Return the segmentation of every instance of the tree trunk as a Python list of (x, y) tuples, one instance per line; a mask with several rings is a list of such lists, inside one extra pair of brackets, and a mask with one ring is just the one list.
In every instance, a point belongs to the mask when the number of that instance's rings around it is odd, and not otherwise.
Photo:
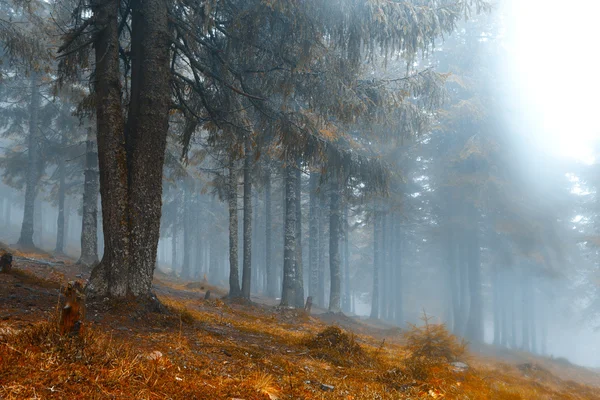
[(319, 252), (318, 248), (319, 220), (319, 214), (317, 206), (317, 185), (318, 177), (316, 173), (312, 172), (311, 171), (309, 181), (309, 262), (310, 275), (309, 286), (309, 294), (313, 299), (313, 301), (318, 303), (319, 273)]
[[(56, 243), (55, 252), (58, 254), (64, 254), (65, 236), (65, 223), (64, 212), (66, 188), (65, 165), (64, 154), (59, 154), (57, 173), (59, 181), (58, 196), (58, 206), (57, 229)], [(63, 131), (61, 135), (61, 150), (66, 149), (66, 135)]]
[[(469, 250), (468, 259), (469, 288), (470, 298), (469, 317), (467, 325), (467, 338), (475, 342), (483, 343), (483, 309), (481, 287), (480, 255), (479, 236), (477, 224), (476, 222), (470, 234), (471, 238), (467, 245)], [(474, 217), (472, 221), (476, 221)]]
[(86, 162), (84, 176), (84, 187), (82, 211), (81, 253), (78, 263), (89, 267), (96, 265), (98, 262), (98, 245), (97, 228), (98, 212), (97, 207), (99, 190), (98, 173), (98, 157), (95, 136), (92, 128), (88, 128), (86, 146)]
[(184, 279), (189, 279), (191, 271), (191, 261), (192, 239), (192, 223), (191, 198), (193, 189), (191, 180), (185, 180), (184, 182), (183, 217), (183, 257), (181, 277)]
[(29, 110), (28, 154), (28, 160), (25, 187), (24, 212), (21, 230), (20, 237), (17, 243), (21, 248), (35, 248), (33, 239), (34, 229), (34, 213), (35, 201), (38, 189), (38, 183), (40, 176), (40, 161), (39, 148), (40, 144), (39, 133), (39, 113), (41, 102), (41, 96), (39, 90), (39, 74), (34, 72), (31, 76), (31, 80), (30, 84), (31, 90), (31, 96)]
[(296, 255), (296, 209), (295, 211), (296, 201), (295, 197), (296, 195), (296, 177), (294, 167), (288, 164), (285, 168), (285, 196), (284, 257), (281, 306), (289, 306), (293, 304), (295, 298), (294, 294), (295, 286), (295, 271), (294, 271)]
[(343, 298), (343, 309), (346, 313), (350, 311), (350, 264), (349, 260), (350, 256), (349, 245), (349, 233), (348, 210), (348, 204), (347, 200), (344, 204), (343, 229), (343, 248), (344, 258), (343, 256), (344, 264), (343, 269), (344, 273)]
[(128, 197), (127, 188), (127, 156), (125, 147), (124, 126), (121, 99), (121, 88), (119, 62), (118, 21), (119, 2), (112, 0), (92, 0), (91, 5), (96, 24), (99, 28), (94, 41), (96, 65), (94, 77), (99, 163), (100, 187), (101, 194), (104, 240), (104, 253), (102, 261), (93, 269), (87, 288), (88, 296), (100, 296), (124, 297), (128, 292), (127, 269), (129, 262), (129, 240), (127, 206)]
[(340, 312), (341, 308), (341, 285), (340, 262), (339, 239), (340, 241), (340, 212), (341, 214), (339, 184), (338, 179), (335, 175), (331, 180), (330, 214), (329, 243), (330, 267), (330, 291), (329, 312)]
[(372, 300), (370, 317), (374, 319), (379, 318), (379, 284), (381, 257), (381, 247), (380, 243), (381, 239), (381, 211), (375, 211), (374, 214), (373, 246), (374, 255), (373, 262), (373, 281)]
[(275, 271), (273, 267), (272, 256), (273, 241), (272, 240), (272, 205), (271, 170), (269, 165), (267, 168), (265, 182), (265, 252), (266, 274), (267, 293), (269, 297), (275, 298), (277, 294), (277, 283)]
[(497, 262), (493, 264), (492, 275), (493, 273), (491, 285), (492, 283), (493, 317), (494, 334), (493, 343), (496, 346), (500, 346), (501, 340), (501, 334), (502, 330), (501, 323), (502, 317), (501, 319), (500, 288), (500, 277), (499, 266)]
[(229, 170), (228, 195), (229, 225), (229, 264), (230, 268), (229, 283), (230, 288), (229, 293), (229, 297), (239, 297), (241, 293), (239, 278), (238, 259), (238, 181), (234, 163), (230, 161)]
[(93, 0), (92, 5), (96, 25), (101, 27), (95, 35), (94, 45), (96, 56), (95, 86), (100, 179), (105, 247), (104, 257), (92, 272), (87, 289), (89, 297), (106, 297), (123, 298), (128, 295), (141, 299), (150, 297), (160, 228), (162, 185), (162, 177), (168, 126), (168, 113), (170, 105), (169, 86), (169, 42), (167, 1), (161, 0), (132, 0), (131, 60), (131, 91), (126, 131), (123, 123), (119, 64), (118, 17), (119, 2), (106, 0)]
[(251, 276), (252, 272), (251, 263), (252, 237), (252, 190), (251, 173), (252, 161), (251, 136), (245, 138), (244, 176), (243, 189), (244, 190), (243, 197), (243, 266), (242, 285), (241, 289), (242, 295), (245, 299), (250, 299), (251, 287)]
[(529, 271), (527, 271), (528, 266), (520, 266), (524, 270), (520, 273), (522, 274), (520, 285), (521, 291), (521, 300), (522, 344), (521, 348), (525, 351), (531, 351), (530, 340), (530, 320), (531, 318), (529, 305), (530, 299), (530, 280)]
[(303, 275), (302, 244), (302, 221), (301, 198), (301, 174), (300, 165), (298, 162), (296, 166), (295, 199), (296, 221), (296, 253), (295, 276), (295, 308), (304, 308), (304, 279)]
[(396, 216), (396, 243), (394, 243), (395, 254), (394, 261), (396, 273), (395, 282), (396, 303), (395, 316), (395, 320), (398, 325), (402, 326), (404, 325), (403, 298), (404, 290), (402, 268), (403, 270), (403, 256), (402, 249), (403, 251), (402, 230), (400, 217)]

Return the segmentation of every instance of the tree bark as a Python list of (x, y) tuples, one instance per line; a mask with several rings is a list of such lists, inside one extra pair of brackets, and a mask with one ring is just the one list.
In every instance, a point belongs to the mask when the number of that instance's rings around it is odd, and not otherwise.
[(184, 279), (189, 279), (191, 275), (191, 266), (192, 234), (192, 218), (191, 201), (193, 188), (191, 186), (194, 184), (189, 180), (184, 180), (184, 204), (183, 216), (184, 214), (183, 223), (183, 259), (181, 277)]
[(329, 312), (340, 312), (341, 308), (341, 285), (340, 262), (339, 239), (340, 241), (340, 192), (338, 178), (334, 176), (331, 180), (330, 214), (329, 243), (330, 267), (330, 291)]
[(322, 198), (319, 198), (319, 202), (317, 210), (318, 216), (318, 256), (318, 305), (325, 308), (326, 289), (325, 285), (326, 277), (326, 242), (325, 238), (326, 232), (327, 212), (325, 208), (325, 203)]
[(242, 285), (241, 289), (242, 297), (249, 300), (251, 292), (252, 258), (251, 254), (252, 248), (252, 187), (251, 176), (252, 158), (251, 137), (248, 135), (245, 139), (244, 176), (243, 189), (244, 190), (243, 197), (243, 258)]
[(272, 202), (271, 173), (270, 166), (267, 167), (265, 182), (265, 250), (266, 276), (267, 293), (269, 297), (276, 297), (277, 293), (276, 276), (272, 261)]
[(373, 246), (374, 255), (373, 262), (373, 281), (372, 300), (370, 317), (374, 319), (379, 318), (379, 284), (381, 257), (380, 245), (381, 237), (381, 211), (375, 211), (374, 214)]
[(30, 86), (31, 90), (31, 96), (29, 110), (28, 154), (28, 160), (25, 187), (24, 212), (20, 236), (17, 245), (23, 248), (35, 248), (33, 239), (34, 229), (34, 213), (35, 201), (38, 189), (38, 183), (40, 176), (39, 133), (39, 113), (41, 102), (41, 97), (39, 89), (39, 74), (34, 72), (31, 76)]
[(299, 162), (296, 166), (295, 198), (296, 220), (296, 253), (295, 276), (295, 308), (304, 308), (304, 282), (303, 271), (302, 248), (302, 221), (301, 198), (301, 172)]
[(318, 303), (319, 281), (319, 251), (318, 247), (319, 223), (319, 213), (317, 203), (317, 192), (318, 177), (316, 173), (312, 172), (311, 171), (309, 181), (309, 262), (310, 277), (309, 284), (309, 294), (313, 299), (313, 301)]
[(395, 251), (395, 255), (394, 262), (396, 271), (395, 284), (396, 299), (395, 320), (398, 325), (403, 326), (405, 322), (404, 320), (403, 303), (404, 286), (403, 283), (403, 253), (402, 228), (400, 218), (396, 215), (396, 232), (395, 236), (397, 241), (394, 245)]
[(229, 281), (229, 297), (239, 297), (241, 293), (239, 278), (238, 259), (238, 182), (234, 162), (232, 161), (229, 166), (228, 199), (229, 223), (229, 264), (230, 268)]
[(163, 0), (132, 0), (131, 61), (131, 92), (126, 130), (122, 115), (121, 92), (119, 64), (118, 16), (119, 2), (114, 0), (93, 0), (92, 5), (95, 22), (100, 28), (96, 34), (94, 42), (96, 61), (95, 81), (98, 143), (105, 250), (103, 260), (93, 269), (87, 289), (88, 296), (123, 298), (129, 295), (139, 299), (151, 298), (151, 285), (155, 266), (161, 214), (162, 176), (168, 126), (168, 113), (170, 105), (169, 70), (169, 42), (167, 1)]
[[(57, 170), (58, 180), (59, 178), (58, 197), (58, 206), (57, 229), (55, 252), (58, 254), (64, 254), (65, 236), (65, 223), (64, 212), (66, 189), (65, 165), (64, 154), (59, 154)], [(62, 132), (61, 136), (61, 150), (66, 149), (66, 136), (65, 132)]]
[(93, 269), (87, 288), (88, 295), (92, 297), (98, 296), (125, 297), (128, 291), (127, 268), (129, 261), (129, 240), (127, 206), (128, 197), (127, 188), (127, 156), (125, 147), (124, 126), (121, 99), (121, 88), (119, 64), (118, 18), (119, 2), (115, 0), (95, 0), (90, 3), (98, 28), (94, 42), (96, 65), (94, 76), (95, 80), (97, 133), (104, 240), (104, 253), (102, 261)]
[(97, 228), (98, 212), (97, 207), (99, 190), (98, 173), (98, 156), (96, 148), (96, 139), (92, 127), (88, 128), (86, 146), (86, 162), (84, 176), (84, 187), (82, 211), (81, 253), (78, 263), (89, 267), (96, 265), (98, 262), (98, 245)]
[(344, 202), (343, 225), (343, 252), (344, 256), (343, 269), (344, 282), (343, 289), (343, 296), (342, 307), (345, 312), (350, 312), (350, 264), (349, 259), (350, 255), (349, 246), (349, 233), (348, 210), (348, 201)]
[(284, 238), (284, 258), (281, 306), (290, 306), (294, 303), (295, 277), (295, 271), (294, 271), (296, 255), (296, 209), (295, 211), (296, 201), (295, 197), (296, 195), (295, 187), (296, 176), (293, 166), (287, 165), (285, 168), (285, 207)]

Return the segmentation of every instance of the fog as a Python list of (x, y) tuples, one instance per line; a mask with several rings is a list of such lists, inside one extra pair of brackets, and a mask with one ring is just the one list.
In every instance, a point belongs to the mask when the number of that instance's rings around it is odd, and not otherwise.
[[(456, 335), (502, 349), (531, 352), (545, 357), (564, 357), (573, 363), (600, 368), (600, 269), (599, 246), (600, 127), (598, 119), (600, 84), (597, 22), (600, 6), (586, 0), (560, 5), (540, 0), (508, 0), (495, 2), (489, 11), (463, 10), (437, 29), (377, 31), (384, 21), (361, 20), (362, 3), (348, 0), (319, 5), (330, 13), (302, 14), (319, 35), (292, 34), (302, 18), (286, 20), (288, 10), (257, 3), (247, 31), (221, 16), (188, 38), (195, 45), (184, 44), (182, 27), (168, 50), (170, 65), (166, 95), (149, 95), (137, 104), (129, 34), (120, 33), (115, 76), (120, 85), (118, 112), (111, 116), (93, 96), (102, 95), (90, 49), (85, 55), (64, 35), (61, 55), (49, 38), (61, 36), (30, 26), (12, 39), (26, 45), (28, 34), (52, 55), (45, 58), (34, 53), (19, 54), (12, 42), (3, 40), (0, 91), (2, 145), (0, 201), (1, 242), (26, 249), (41, 249), (86, 261), (84, 276), (120, 262), (149, 274), (147, 287), (140, 289), (137, 281), (124, 284), (126, 295), (151, 290), (152, 272), (190, 281), (204, 281), (227, 290), (229, 296), (301, 309), (309, 297), (318, 312), (338, 312), (403, 328), (422, 323), (423, 314), (445, 325)], [(44, 2), (38, 13), (54, 16), (64, 31), (92, 34), (59, 11), (61, 2)], [(165, 98), (164, 121), (138, 126), (143, 121), (161, 113), (135, 111)], [(16, 21), (31, 18), (9, 7), (0, 12)], [(159, 141), (138, 145), (167, 123)], [(122, 261), (109, 258), (138, 251), (142, 256)], [(120, 235), (127, 235), (128, 252), (118, 247)], [(271, 12), (285, 15), (278, 21), (263, 22)], [(161, 182), (147, 181), (141, 189), (135, 186), (152, 174)], [(88, 294), (108, 286), (92, 282)], [(225, 9), (223, 16), (235, 18), (235, 7)], [(120, 136), (109, 129), (120, 120)], [(428, 24), (426, 18), (402, 23)], [(409, 4), (420, 7), (430, 2), (414, 1)], [(418, 8), (426, 17), (431, 8)]]

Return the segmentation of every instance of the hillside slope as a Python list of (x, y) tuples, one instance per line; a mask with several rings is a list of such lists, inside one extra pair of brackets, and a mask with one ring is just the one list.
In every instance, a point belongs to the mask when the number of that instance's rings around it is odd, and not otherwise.
[[(166, 276), (155, 278), (155, 290), (164, 307), (161, 313), (135, 305), (115, 305), (108, 302), (88, 305), (86, 322), (78, 337), (60, 337), (57, 328), (60, 286), (68, 280), (86, 277), (86, 273), (66, 259), (57, 260), (46, 254), (17, 254), (14, 271), (0, 276), (0, 399), (46, 398), (69, 399), (82, 398), (97, 399), (349, 399), (450, 398), (457, 399), (600, 399), (600, 376), (591, 370), (530, 355), (497, 350), (483, 345), (475, 351), (464, 353), (460, 343), (440, 326), (432, 325), (405, 333), (340, 315), (324, 313), (310, 316), (301, 311), (281, 309), (269, 304), (230, 302), (218, 298), (224, 291), (201, 282), (185, 283)], [(211, 290), (211, 299), (204, 300), (205, 290)]]

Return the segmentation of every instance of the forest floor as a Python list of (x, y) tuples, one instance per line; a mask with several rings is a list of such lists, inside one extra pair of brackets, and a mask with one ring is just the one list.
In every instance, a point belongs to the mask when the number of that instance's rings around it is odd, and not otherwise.
[[(439, 325), (430, 325), (405, 331), (372, 321), (363, 321), (342, 315), (319, 312), (308, 315), (303, 311), (277, 308), (273, 301), (257, 298), (251, 303), (222, 300), (225, 291), (202, 282), (188, 283), (157, 273), (153, 289), (165, 308), (157, 313), (135, 305), (88, 304), (86, 320), (79, 335), (65, 338), (59, 334), (60, 287), (67, 281), (86, 278), (88, 274), (67, 258), (56, 258), (49, 254), (25, 254), (11, 250), (15, 256), (13, 272), (0, 274), (0, 399), (271, 399), (397, 399), (401, 398), (474, 399), (600, 399), (600, 375), (588, 369), (557, 360), (480, 345), (465, 351), (460, 342)], [(211, 297), (205, 301), (204, 293), (211, 290)]]

